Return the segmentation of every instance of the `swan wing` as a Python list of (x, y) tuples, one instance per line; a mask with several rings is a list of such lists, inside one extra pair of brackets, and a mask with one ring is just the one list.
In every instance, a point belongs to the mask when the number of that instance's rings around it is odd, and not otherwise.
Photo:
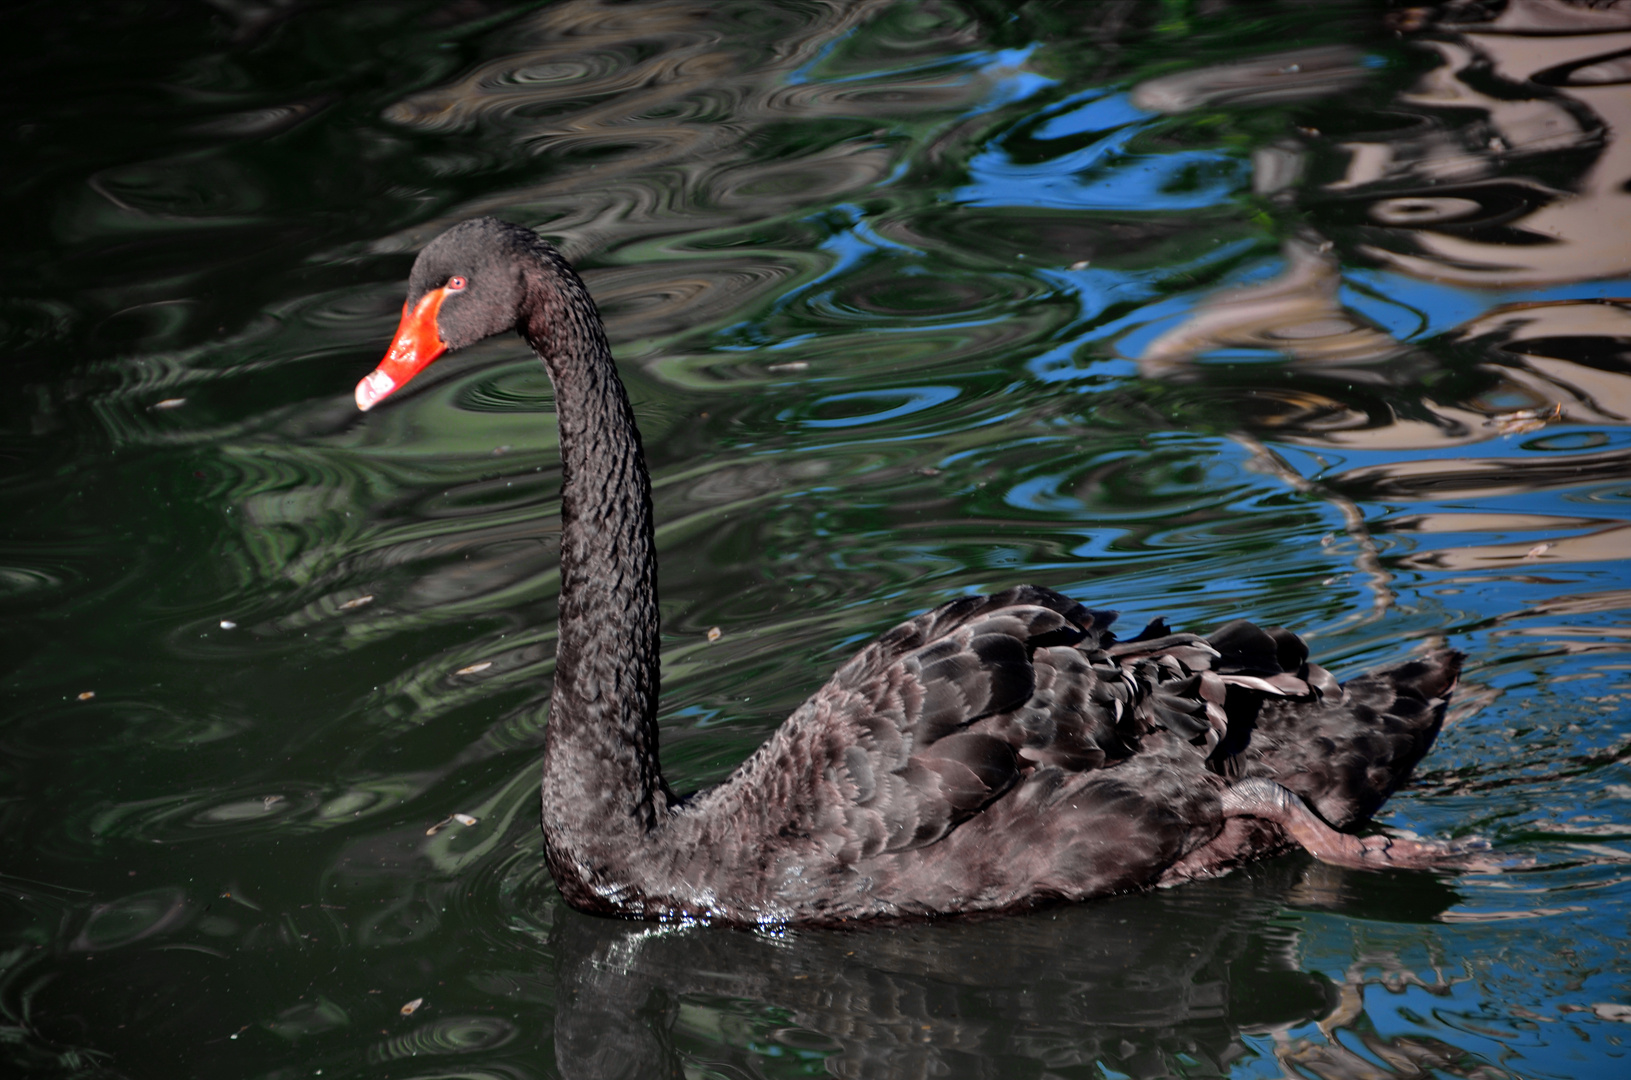
[[(930, 845), (1012, 788), (1038, 759), (1027, 753), (1027, 741), (1054, 746), (1059, 755), (1086, 764), (1104, 761), (1093, 740), (1114, 727), (1118, 712), (1103, 704), (1115, 695), (1102, 693), (1098, 704), (1081, 678), (1078, 645), (1095, 649), (1113, 639), (1107, 630), (1115, 614), (1091, 610), (1048, 589), (1026, 586), (993, 595), (961, 598), (896, 627), (851, 660), (794, 715), (775, 741), (805, 766), (822, 841), (845, 863)], [(1048, 708), (1038, 696), (1066, 699), (1082, 707), (1041, 720)]]
[[(1304, 646), (1293, 634), (1232, 622), (1209, 638), (1171, 632), (1158, 620), (1133, 640), (1118, 643), (1109, 629), (1115, 613), (1093, 610), (1048, 589), (1025, 586), (992, 595), (962, 598), (899, 625), (855, 656), (806, 702), (715, 796), (763, 824), (745, 832), (796, 846), (813, 841), (845, 864), (931, 845), (1032, 776), (1083, 773), (1114, 766), (1140, 752), (1140, 740), (1156, 730), (1176, 735), (1198, 762), (1231, 752), (1229, 704), (1265, 696), (1313, 696), (1324, 671), (1306, 663)], [(1236, 733), (1235, 743), (1249, 740), (1249, 715)]]

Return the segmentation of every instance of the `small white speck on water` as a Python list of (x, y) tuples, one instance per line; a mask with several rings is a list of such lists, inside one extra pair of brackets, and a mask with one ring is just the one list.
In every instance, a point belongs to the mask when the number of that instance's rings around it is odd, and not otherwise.
[(231, 630), (237, 628), (237, 623), (228, 619), (222, 619), (219, 623), (220, 628), (226, 630)]
[(718, 640), (722, 637), (722, 631), (719, 627), (715, 626), (707, 630), (706, 637), (709, 642), (714, 642)]

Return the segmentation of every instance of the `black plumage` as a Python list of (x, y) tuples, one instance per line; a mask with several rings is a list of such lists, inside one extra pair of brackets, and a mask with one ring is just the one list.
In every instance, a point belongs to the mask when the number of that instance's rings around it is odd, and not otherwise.
[(1171, 631), (1160, 619), (1126, 642), (1111, 633), (1114, 616), (1035, 585), (959, 599), (898, 625), (849, 661), (720, 786), (681, 800), (664, 783), (657, 759), (657, 606), (650, 492), (636, 428), (591, 298), (564, 258), (528, 230), (485, 218), (455, 227), (426, 248), (415, 265), (402, 327), (386, 363), (357, 389), (366, 409), (442, 351), (515, 326), (543, 360), (555, 385), (564, 467), (560, 640), (544, 759), (543, 814), (546, 860), (565, 898), (584, 910), (636, 917), (822, 923), (1020, 909), (1187, 879), (1296, 844), (1327, 860), (1353, 866), (1432, 866), (1445, 852), (1428, 845), (1341, 834), (1371, 816), (1431, 745), (1462, 658), (1447, 649), (1338, 685), (1292, 632), (1232, 621), (1206, 637)]

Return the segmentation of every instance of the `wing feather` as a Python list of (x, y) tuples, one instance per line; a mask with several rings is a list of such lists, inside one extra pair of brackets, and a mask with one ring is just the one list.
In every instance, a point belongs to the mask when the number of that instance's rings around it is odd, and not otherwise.
[(1307, 649), (1296, 635), (1235, 620), (1206, 637), (1172, 631), (1159, 619), (1130, 641), (1118, 642), (1109, 629), (1115, 613), (1090, 609), (1049, 589), (1024, 587), (988, 596), (966, 596), (901, 624), (861, 651), (801, 708), (746, 769), (811, 776), (806, 797), (787, 799), (788, 806), (821, 807), (819, 825), (794, 834), (816, 837), (845, 864), (933, 845), (997, 800), (1020, 788), (1015, 805), (1028, 805), (1072, 776), (1115, 768), (1135, 758), (1151, 738), (1164, 754), (1190, 754), (1196, 767), (1224, 773), (1250, 742), (1261, 702), (1339, 702), (1342, 690), (1325, 670), (1307, 662)]

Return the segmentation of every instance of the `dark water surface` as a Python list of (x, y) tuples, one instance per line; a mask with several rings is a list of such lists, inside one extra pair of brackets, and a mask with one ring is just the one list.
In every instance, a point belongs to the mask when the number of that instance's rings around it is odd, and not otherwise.
[[(0, 1050), (6, 1075), (168, 1077), (628, 1077), (1623, 1076), (1631, 1021), (1631, 299), (1631, 10), (1563, 2), (1420, 9), (1369, 3), (631, 2), (189, 3), (17, 4), (2, 16), (4, 259), (0, 601), (8, 666), (0, 726)], [(560, 466), (549, 383), (522, 343), (507, 336), (446, 360), (366, 417), (350, 398), (393, 332), (413, 253), (447, 224), (487, 212), (539, 227), (578, 260), (605, 314), (654, 469), (664, 596), (663, 750), (676, 786), (720, 779), (861, 641), (947, 598), (1027, 580), (1201, 631), (1235, 614), (1300, 628), (1339, 675), (1443, 639), (1470, 653), (1468, 673), (1440, 742), (1381, 823), (1439, 837), (1480, 835), (1530, 868), (1492, 875), (1357, 874), (1287, 857), (1208, 883), (1019, 918), (831, 933), (645, 927), (586, 919), (563, 907), (542, 865), (535, 788), (553, 655)]]

